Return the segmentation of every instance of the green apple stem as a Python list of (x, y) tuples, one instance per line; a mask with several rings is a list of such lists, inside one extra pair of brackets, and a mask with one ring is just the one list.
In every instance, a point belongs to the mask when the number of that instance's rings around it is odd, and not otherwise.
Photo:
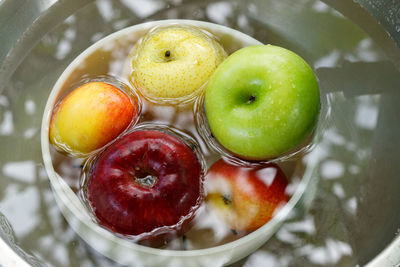
[(251, 95), (248, 100), (247, 103), (248, 104), (250, 104), (254, 102), (256, 98), (254, 95)]

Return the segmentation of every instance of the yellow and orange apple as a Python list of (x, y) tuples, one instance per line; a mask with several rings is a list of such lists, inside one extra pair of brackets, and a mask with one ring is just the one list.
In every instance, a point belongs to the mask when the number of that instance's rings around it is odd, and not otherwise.
[(93, 151), (102, 147), (114, 139), (126, 129), (133, 119), (139, 115), (139, 108), (138, 103), (134, 101), (125, 93), (113, 85), (103, 82), (89, 82), (75, 89), (64, 98), (57, 107), (52, 117), (50, 125), (50, 139), (51, 143), (63, 151), (79, 157), (84, 156)]
[(145, 96), (153, 100), (175, 100), (186, 99), (202, 88), (216, 68), (227, 56), (223, 48), (211, 34), (207, 34), (202, 30), (193, 26), (182, 26), (174, 25), (172, 26), (156, 28), (148, 33), (134, 50), (132, 57), (132, 68), (131, 81), (140, 92)]
[(237, 165), (221, 159), (211, 166), (207, 173), (205, 182), (207, 194), (206, 199), (209, 208), (213, 211), (232, 229), (240, 231), (251, 231), (260, 227), (271, 220), (276, 211), (288, 201), (288, 196), (285, 192), (288, 183), (285, 175), (281, 169), (275, 164), (268, 164), (263, 166), (251, 167), (247, 167)]

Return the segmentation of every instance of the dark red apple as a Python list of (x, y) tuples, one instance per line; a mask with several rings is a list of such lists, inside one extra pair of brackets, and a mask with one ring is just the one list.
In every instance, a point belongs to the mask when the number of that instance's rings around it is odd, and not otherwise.
[(235, 230), (240, 230), (249, 231), (257, 229), (266, 223), (273, 217), (274, 213), (288, 201), (288, 197), (285, 192), (288, 182), (285, 175), (278, 165), (274, 164), (268, 164), (260, 166), (241, 166), (221, 159), (213, 164), (207, 173), (205, 182), (207, 193), (206, 199), (208, 204), (225, 222), (230, 227)]
[(181, 234), (186, 230), (188, 223), (192, 218), (202, 199), (203, 172), (201, 163), (193, 150), (176, 136), (155, 130), (140, 130), (125, 135), (107, 148), (96, 160), (90, 172), (90, 179), (87, 186), (87, 198), (98, 222), (103, 226), (119, 234), (133, 236), (143, 235), (145, 240), (155, 240), (160, 236), (169, 236)]

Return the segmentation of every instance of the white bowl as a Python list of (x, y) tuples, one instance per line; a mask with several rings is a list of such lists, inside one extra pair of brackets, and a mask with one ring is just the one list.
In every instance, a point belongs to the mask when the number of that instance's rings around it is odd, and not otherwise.
[(96, 224), (90, 217), (87, 210), (78, 197), (54, 169), (50, 153), (49, 134), (49, 124), (53, 109), (63, 91), (62, 86), (73, 70), (82, 63), (85, 58), (99, 48), (103, 42), (114, 40), (126, 35), (139, 39), (150, 29), (157, 25), (176, 23), (188, 25), (194, 25), (209, 31), (218, 37), (223, 45), (230, 51), (250, 45), (262, 44), (248, 35), (221, 25), (198, 21), (188, 20), (164, 20), (150, 22), (132, 26), (114, 33), (95, 43), (79, 55), (64, 71), (54, 86), (48, 99), (44, 112), (41, 130), (41, 142), (43, 158), (46, 170), (50, 180), (57, 203), (66, 219), (73, 229), (89, 244), (104, 255), (121, 264), (133, 266), (161, 266), (165, 267), (194, 266), (220, 266), (232, 263), (252, 253), (268, 240), (279, 228), (294, 208), (304, 207), (304, 204), (309, 203), (314, 193), (317, 181), (314, 175), (312, 175), (313, 166), (307, 166), (305, 173), (290, 200), (276, 215), (272, 220), (257, 230), (235, 241), (222, 245), (205, 249), (181, 251), (152, 248), (139, 245), (118, 237)]

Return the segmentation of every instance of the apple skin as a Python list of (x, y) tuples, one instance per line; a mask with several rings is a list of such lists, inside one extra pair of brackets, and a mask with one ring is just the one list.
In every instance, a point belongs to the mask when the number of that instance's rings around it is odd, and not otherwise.
[(272, 164), (254, 167), (245, 167), (234, 164), (221, 159), (211, 166), (207, 173), (205, 181), (205, 185), (207, 193), (206, 199), (208, 206), (218, 214), (230, 228), (239, 231), (251, 231), (260, 227), (269, 221), (273, 217), (274, 213), (288, 201), (288, 197), (285, 192), (288, 183), (285, 175), (278, 165)]
[(131, 101), (127, 94), (110, 84), (103, 82), (90, 82), (75, 89), (66, 96), (57, 107), (52, 117), (50, 125), (50, 139), (51, 143), (63, 151), (79, 157), (82, 157), (93, 151), (102, 147), (114, 139), (126, 129), (133, 119), (138, 117), (140, 110), (137, 102)]
[(176, 100), (181, 98), (185, 99), (198, 91), (208, 80), (211, 75), (217, 67), (226, 57), (226, 53), (223, 48), (215, 39), (198, 28), (193, 26), (176, 26), (158, 27), (148, 33), (136, 49), (133, 56), (131, 81), (140, 92), (145, 96), (151, 99), (164, 101), (169, 99)]
[(174, 236), (183, 234), (188, 229), (195, 212), (203, 199), (203, 173), (202, 166), (195, 152), (187, 145), (175, 136), (156, 130), (138, 130), (124, 136), (106, 148), (96, 160), (90, 172), (87, 188), (87, 198), (98, 223), (116, 233), (129, 236), (136, 236), (139, 241), (144, 240), (152, 244), (159, 244)]
[(234, 154), (241, 158), (251, 160), (264, 160), (277, 157), (289, 152), (300, 145), (313, 132), (318, 119), (320, 107), (320, 95), (317, 81), (311, 68), (300, 56), (286, 49), (271, 45), (258, 45), (243, 48), (230, 55), (217, 69), (212, 76), (207, 86), (205, 100), (205, 112), (211, 131), (221, 145)]

